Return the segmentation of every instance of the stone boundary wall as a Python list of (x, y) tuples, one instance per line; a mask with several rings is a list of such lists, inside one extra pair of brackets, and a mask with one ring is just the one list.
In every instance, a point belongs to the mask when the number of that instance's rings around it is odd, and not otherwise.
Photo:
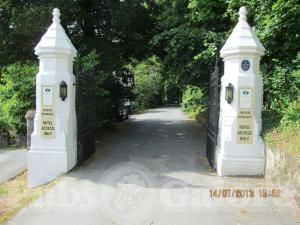
[(285, 186), (289, 190), (291, 190), (292, 194), (297, 205), (300, 207), (300, 160), (299, 160), (283, 151), (267, 148), (266, 153), (266, 171), (265, 178), (267, 182), (272, 184)]

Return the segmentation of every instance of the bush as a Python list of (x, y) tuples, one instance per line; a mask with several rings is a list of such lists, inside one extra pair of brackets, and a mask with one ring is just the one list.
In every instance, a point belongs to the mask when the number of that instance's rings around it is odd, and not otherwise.
[(7, 125), (4, 120), (3, 115), (2, 109), (0, 106), (0, 133), (8, 131), (7, 130)]
[(31, 109), (35, 108), (35, 76), (37, 72), (37, 67), (35, 63), (31, 62), (22, 63), (17, 63), (5, 66), (1, 71), (0, 84), (0, 97), (2, 116), (1, 121), (7, 125), (13, 134), (26, 132), (26, 121), (24, 117), (27, 111)]
[(282, 117), (282, 113), (277, 111), (278, 110), (263, 110), (262, 113), (262, 135), (265, 135), (265, 133), (271, 130), (279, 125)]
[(276, 66), (273, 70), (268, 73), (264, 73), (264, 86), (265, 104), (266, 108), (280, 112), (287, 107), (290, 103), (292, 101), (297, 97), (298, 92), (299, 80), (292, 74), (296, 71), (292, 71), (288, 68), (280, 66)]
[(207, 110), (208, 102), (208, 97), (205, 93), (204, 90), (196, 86), (188, 85), (185, 89), (183, 94), (181, 108), (182, 106), (182, 110), (188, 113), (190, 117), (191, 117), (195, 118), (198, 114)]
[(156, 57), (152, 57), (148, 59), (141, 62), (134, 62), (128, 66), (128, 69), (132, 71), (134, 74), (135, 81), (135, 85), (133, 91), (135, 99), (134, 106), (136, 109), (141, 110), (150, 108), (158, 106), (162, 104), (163, 92), (163, 81), (161, 73), (161, 64), (157, 61)]
[(264, 73), (265, 109), (262, 113), (263, 119), (263, 133), (273, 129), (284, 129), (290, 124), (299, 121), (299, 109), (300, 101), (299, 97), (300, 89), (300, 52), (297, 56), (292, 62), (290, 67), (284, 68), (280, 66), (275, 66), (273, 71), (268, 74), (263, 69)]
[(296, 124), (300, 124), (300, 94), (297, 99), (290, 104), (283, 112), (283, 116), (281, 122), (281, 126), (286, 126), (293, 123), (293, 124), (298, 123)]
[(0, 118), (0, 133), (6, 132), (6, 125), (4, 121)]
[[(294, 153), (299, 157), (300, 147), (300, 141), (299, 137), (300, 127), (300, 84), (300, 52), (297, 57), (293, 62), (295, 68), (288, 73), (286, 69), (283, 75), (288, 76), (289, 83), (284, 83), (285, 91), (278, 87), (277, 93), (277, 97), (272, 98), (272, 103), (276, 103), (271, 107), (275, 109), (263, 112), (263, 132), (265, 141), (272, 147)], [(285, 98), (281, 95), (286, 92)], [(288, 90), (289, 88), (289, 93), (285, 90)], [(276, 74), (278, 70), (274, 72)]]
[(115, 70), (112, 72), (104, 71), (101, 64), (101, 59), (99, 55), (95, 50), (89, 51), (89, 53), (82, 57), (77, 57), (74, 63), (75, 70), (73, 71), (81, 70), (86, 73), (93, 73), (95, 76), (95, 83), (96, 113), (96, 121), (98, 127), (102, 126), (105, 122), (110, 121), (116, 119), (119, 115), (119, 110), (121, 107), (124, 99), (129, 99), (129, 88), (126, 87), (122, 81), (122, 69)]

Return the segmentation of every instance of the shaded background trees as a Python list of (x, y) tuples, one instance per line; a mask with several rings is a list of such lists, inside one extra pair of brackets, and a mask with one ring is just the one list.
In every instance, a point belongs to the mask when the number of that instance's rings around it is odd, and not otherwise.
[[(93, 64), (97, 79), (98, 116), (99, 122), (109, 119), (114, 106), (121, 103), (123, 98), (130, 99), (140, 103), (144, 101), (144, 107), (151, 107), (161, 103), (173, 103), (181, 101), (183, 96), (191, 102), (198, 102), (197, 99), (190, 101), (190, 95), (197, 96), (207, 96), (207, 90), (208, 78), (220, 50), (237, 21), (239, 7), (246, 6), (248, 10), (248, 21), (255, 31), (266, 49), (266, 53), (262, 60), (262, 74), (264, 81), (265, 95), (264, 128), (272, 128), (284, 124), (299, 123), (299, 118), (296, 113), (299, 109), (299, 95), (300, 77), (299, 73), (300, 13), (299, 1), (293, 0), (174, 0), (74, 0), (28, 1), (2, 0), (0, 4), (0, 65), (3, 71), (9, 64), (18, 63), (23, 63), (27, 60), (36, 61), (33, 49), (48, 26), (51, 22), (53, 7), (59, 7), (62, 13), (62, 23), (75, 46), (79, 51), (79, 57), (84, 57)], [(119, 75), (129, 67), (138, 78), (135, 88), (129, 88), (123, 84), (124, 79)], [(145, 102), (152, 98), (147, 94), (148, 85), (155, 87), (157, 80), (161, 81), (157, 98), (162, 100), (149, 104)], [(157, 72), (155, 76), (148, 69), (154, 67)], [(199, 109), (205, 107), (190, 107)]]
[[(34, 48), (37, 44), (51, 22), (52, 18), (51, 13), (54, 7), (58, 7), (62, 11), (61, 21), (68, 35), (78, 50), (78, 56), (74, 66), (76, 71), (79, 61), (83, 61), (83, 70), (90, 70), (90, 66), (94, 67), (92, 72), (97, 76), (97, 116), (99, 124), (114, 117), (117, 110), (116, 106), (121, 104), (124, 98), (131, 98), (130, 89), (123, 85), (124, 81), (120, 75), (131, 58), (140, 59), (144, 58), (148, 51), (148, 43), (152, 37), (151, 33), (154, 23), (154, 19), (151, 15), (150, 9), (145, 1), (137, 0), (122, 1), (116, 0), (93, 0), (89, 1), (83, 0), (73, 1), (69, 0), (37, 1), (26, 0), (22, 1), (4, 0), (0, 4), (0, 66), (4, 72), (6, 67), (17, 62), (22, 63), (29, 60), (37, 63), (37, 59), (34, 53)], [(34, 97), (27, 99), (29, 107), (34, 106)], [(17, 132), (23, 131), (11, 124), (9, 124)], [(21, 83), (23, 77), (19, 77)], [(3, 116), (1, 120), (6, 120)], [(2, 98), (1, 101), (7, 101)]]

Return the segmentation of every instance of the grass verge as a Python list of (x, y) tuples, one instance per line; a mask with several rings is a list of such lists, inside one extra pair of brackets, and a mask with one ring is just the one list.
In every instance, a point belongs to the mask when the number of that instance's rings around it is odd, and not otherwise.
[(293, 124), (283, 129), (275, 129), (267, 132), (264, 136), (265, 141), (270, 148), (278, 149), (282, 151), (285, 151), (292, 155), (298, 157), (296, 158), (300, 159), (300, 125), (298, 124)]
[(0, 183), (0, 224), (3, 224), (10, 218), (14, 215), (21, 209), (27, 206), (36, 199), (40, 196), (48, 189), (52, 187), (57, 183), (58, 183), (61, 177), (58, 178), (51, 182), (51, 183), (34, 188), (30, 189), (27, 188), (27, 170), (11, 180)]
[(7, 150), (13, 151), (14, 150), (26, 150), (26, 147), (17, 147), (14, 145), (10, 145), (6, 147), (0, 147), (0, 151)]

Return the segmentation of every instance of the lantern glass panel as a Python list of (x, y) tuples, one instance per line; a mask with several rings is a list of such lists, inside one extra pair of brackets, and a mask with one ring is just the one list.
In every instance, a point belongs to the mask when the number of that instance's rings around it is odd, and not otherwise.
[(226, 101), (230, 104), (232, 102), (233, 98), (233, 87), (231, 83), (230, 82), (228, 86), (226, 86), (225, 97)]
[(66, 82), (62, 81), (60, 84), (60, 97), (62, 100), (63, 102), (67, 97), (67, 86)]

